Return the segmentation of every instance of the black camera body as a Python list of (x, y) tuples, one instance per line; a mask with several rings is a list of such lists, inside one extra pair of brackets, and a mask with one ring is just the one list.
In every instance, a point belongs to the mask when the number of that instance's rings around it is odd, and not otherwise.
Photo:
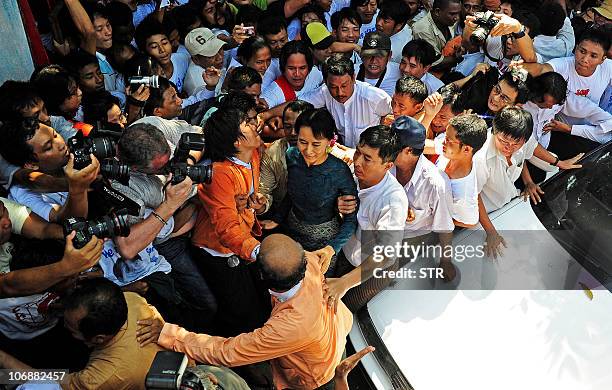
[(484, 12), (475, 12), (474, 15), (475, 18), (473, 22), (478, 26), (472, 33), (470, 36), (470, 40), (473, 44), (478, 45), (482, 45), (485, 41), (489, 35), (491, 31), (499, 22), (493, 11), (486, 11)]
[(186, 163), (190, 158), (189, 151), (203, 151), (205, 148), (205, 138), (203, 134), (197, 133), (183, 133), (178, 145), (175, 150), (173, 158), (169, 165), (169, 172), (173, 174), (171, 183), (174, 185), (183, 181), (186, 177), (190, 177), (193, 182), (197, 184), (202, 183), (210, 183), (212, 179), (212, 165), (207, 166), (199, 165), (191, 165)]
[(126, 237), (130, 235), (130, 226), (137, 222), (138, 218), (127, 214), (125, 210), (120, 211), (106, 215), (97, 220), (88, 220), (84, 218), (76, 217), (67, 218), (63, 225), (64, 234), (67, 235), (72, 231), (76, 231), (76, 235), (73, 239), (73, 246), (77, 249), (84, 247), (91, 239), (94, 234), (99, 238), (112, 238), (117, 236)]
[(91, 164), (90, 153), (100, 160), (112, 157), (116, 154), (116, 142), (111, 138), (107, 137), (87, 138), (83, 137), (81, 133), (76, 133), (78, 134), (68, 140), (68, 146), (71, 152), (74, 156), (74, 168), (78, 170), (82, 169)]

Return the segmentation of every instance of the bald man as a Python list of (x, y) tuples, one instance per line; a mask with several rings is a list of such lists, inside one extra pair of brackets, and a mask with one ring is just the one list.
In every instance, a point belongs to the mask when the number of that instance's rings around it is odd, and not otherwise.
[(280, 389), (334, 389), (334, 370), (341, 360), (347, 336), (352, 324), (352, 315), (343, 303), (339, 303), (337, 312), (323, 301), (323, 273), (317, 257), (303, 250), (300, 245), (285, 235), (275, 234), (263, 239), (256, 263), (271, 296), (273, 307), (270, 318), (261, 328), (230, 338), (225, 338), (189, 332), (177, 325), (165, 323), (159, 318), (138, 321), (140, 328), (138, 333), (139, 341), (144, 345), (154, 341), (166, 348), (185, 353), (192, 359), (208, 364), (231, 367), (271, 360), (275, 388)]

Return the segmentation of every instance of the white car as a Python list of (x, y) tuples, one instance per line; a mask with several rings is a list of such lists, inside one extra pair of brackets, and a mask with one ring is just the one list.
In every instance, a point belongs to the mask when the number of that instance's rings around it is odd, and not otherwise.
[[(377, 350), (362, 359), (361, 374), (365, 373), (368, 387), (383, 390), (401, 389), (432, 390), (517, 390), (610, 390), (612, 386), (612, 281), (612, 142), (589, 154), (583, 161), (583, 169), (559, 173), (543, 184), (543, 202), (535, 207), (518, 197), (491, 215), (492, 222), (508, 243), (503, 256), (494, 261), (487, 258), (474, 258), (456, 263), (461, 280), (453, 286), (430, 280), (405, 279), (378, 294), (357, 314), (349, 338), (355, 351), (372, 344)], [(456, 231), (453, 245), (478, 245), (483, 243), (484, 233), (481, 228)]]

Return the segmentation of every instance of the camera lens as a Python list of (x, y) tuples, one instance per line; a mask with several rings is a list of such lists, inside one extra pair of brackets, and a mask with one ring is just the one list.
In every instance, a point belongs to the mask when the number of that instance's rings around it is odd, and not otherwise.
[(112, 139), (105, 137), (96, 138), (92, 139), (92, 143), (91, 150), (94, 155), (99, 159), (103, 159), (113, 157), (115, 154), (116, 149), (115, 148), (115, 144)]
[(212, 165), (204, 166), (199, 165), (195, 166), (186, 166), (186, 172), (193, 182), (198, 184), (201, 183), (205, 183), (209, 184), (212, 180)]
[(105, 160), (101, 162), (100, 171), (103, 176), (107, 178), (116, 180), (125, 185), (129, 185), (130, 173), (130, 169), (128, 165), (122, 164), (118, 161), (114, 160)]
[(110, 238), (118, 236), (125, 237), (130, 234), (130, 226), (135, 222), (124, 212), (119, 212), (104, 216), (98, 220), (88, 222), (89, 224), (88, 231), (89, 229), (90, 234), (95, 235), (99, 238)]
[(470, 41), (474, 44), (476, 45), (480, 45), (484, 43), (488, 35), (488, 31), (481, 27), (475, 29), (471, 35), (470, 37)]

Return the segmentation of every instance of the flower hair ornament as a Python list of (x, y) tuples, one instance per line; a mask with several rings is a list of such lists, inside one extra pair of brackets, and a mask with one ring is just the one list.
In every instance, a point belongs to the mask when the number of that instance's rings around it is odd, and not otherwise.
[(338, 140), (338, 136), (339, 135), (335, 134), (334, 135), (330, 141), (329, 145), (326, 149), (326, 152), (329, 153), (330, 153), (333, 147), (337, 141)]
[(528, 77), (528, 73), (527, 70), (519, 68), (513, 68), (511, 71), (511, 75), (513, 80), (516, 84), (519, 80), (524, 83), (526, 82)]

